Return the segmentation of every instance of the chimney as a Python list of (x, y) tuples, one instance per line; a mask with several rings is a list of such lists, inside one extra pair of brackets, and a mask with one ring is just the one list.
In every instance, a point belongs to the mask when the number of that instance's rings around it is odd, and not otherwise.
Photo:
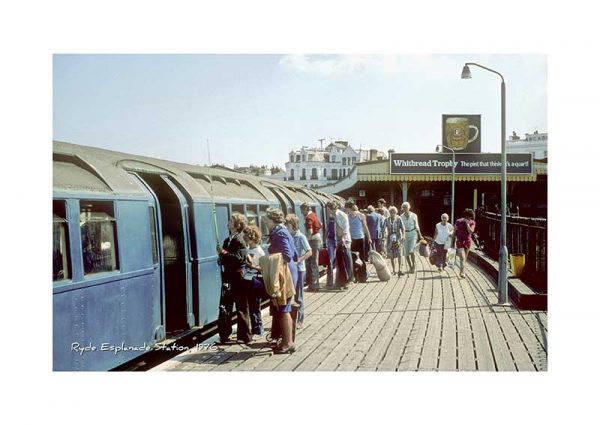
[(373, 161), (377, 160), (377, 153), (378, 153), (377, 149), (370, 149), (369, 152), (369, 161)]

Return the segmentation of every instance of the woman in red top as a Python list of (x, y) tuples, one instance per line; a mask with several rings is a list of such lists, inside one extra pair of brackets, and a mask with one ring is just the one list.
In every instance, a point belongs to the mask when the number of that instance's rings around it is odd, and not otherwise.
[(468, 208), (464, 210), (463, 217), (455, 222), (455, 233), (457, 252), (461, 260), (460, 269), (460, 278), (465, 278), (465, 271), (466, 263), (471, 245), (472, 245), (472, 235), (475, 230), (474, 211)]

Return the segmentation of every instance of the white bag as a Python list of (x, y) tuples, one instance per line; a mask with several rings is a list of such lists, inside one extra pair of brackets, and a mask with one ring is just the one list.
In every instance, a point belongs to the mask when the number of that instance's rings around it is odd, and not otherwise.
[(380, 281), (389, 281), (391, 278), (391, 274), (386, 261), (379, 253), (372, 249), (369, 253), (369, 260), (376, 270), (378, 277)]
[(447, 251), (447, 252), (446, 260), (448, 264), (452, 269), (456, 264), (456, 250), (453, 248), (449, 248)]
[(448, 249), (452, 248), (453, 237), (451, 236), (449, 236), (446, 240), (444, 244), (444, 249), (448, 250)]

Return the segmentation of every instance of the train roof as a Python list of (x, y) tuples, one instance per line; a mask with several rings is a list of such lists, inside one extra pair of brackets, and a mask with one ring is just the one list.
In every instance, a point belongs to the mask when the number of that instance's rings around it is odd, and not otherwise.
[(315, 191), (293, 183), (277, 181), (219, 168), (194, 165), (165, 160), (58, 141), (53, 141), (53, 186), (55, 192), (76, 192), (108, 194), (123, 196), (145, 196), (145, 193), (131, 176), (130, 172), (157, 174), (165, 174), (176, 180), (195, 200), (211, 199), (211, 195), (216, 200), (242, 199), (274, 203), (278, 200), (270, 188), (275, 188), (296, 200), (305, 201), (311, 204), (317, 199), (325, 201), (337, 197)]

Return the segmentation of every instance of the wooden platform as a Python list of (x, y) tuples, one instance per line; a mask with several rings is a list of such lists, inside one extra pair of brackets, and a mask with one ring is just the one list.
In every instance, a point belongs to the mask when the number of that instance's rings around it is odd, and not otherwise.
[[(305, 323), (296, 338), (297, 351), (291, 355), (273, 355), (269, 345), (263, 337), (248, 345), (225, 345), (206, 350), (193, 348), (151, 370), (194, 371), (547, 371), (547, 314), (543, 311), (520, 311), (515, 308), (496, 306), (497, 298), (494, 285), (484, 273), (471, 264), (467, 271), (467, 279), (459, 280), (457, 271), (449, 268), (440, 274), (425, 258), (418, 257), (417, 273), (399, 277), (395, 276), (388, 282), (380, 282), (373, 278), (366, 283), (353, 284), (348, 291), (327, 291), (305, 294)], [(264, 314), (265, 328), (270, 328), (270, 317)]]

